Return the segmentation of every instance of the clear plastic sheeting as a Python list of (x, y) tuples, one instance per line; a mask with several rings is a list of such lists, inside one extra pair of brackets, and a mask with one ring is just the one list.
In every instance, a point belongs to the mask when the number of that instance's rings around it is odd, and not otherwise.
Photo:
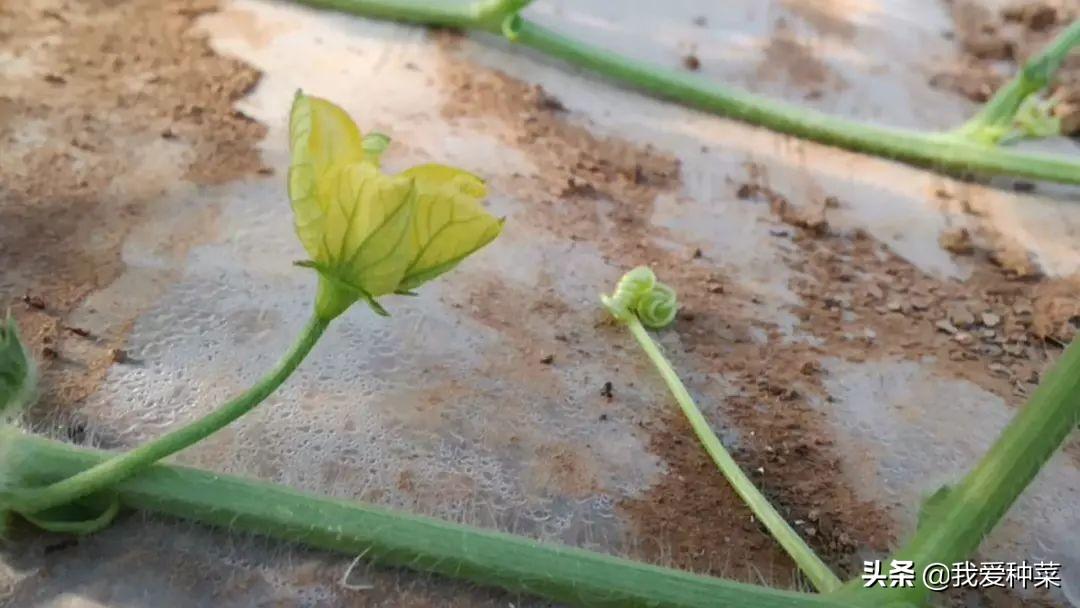
[[(114, 366), (78, 412), (93, 443), (111, 448), (130, 447), (195, 418), (249, 385), (276, 361), (309, 315), (315, 276), (291, 263), (305, 256), (295, 237), (283, 183), (288, 161), (286, 116), (295, 89), (337, 101), (366, 129), (388, 133), (393, 141), (383, 162), (391, 171), (432, 160), (458, 166), (505, 184), (538, 168), (515, 146), (447, 116), (437, 74), (446, 53), (542, 86), (572, 111), (569, 121), (671, 154), (679, 160), (682, 185), (658, 199), (648, 223), (678, 236), (667, 246), (713, 258), (747, 296), (746, 308), (794, 342), (816, 339), (798, 329), (790, 244), (772, 235), (769, 205), (748, 205), (736, 196), (730, 175), (743, 180), (750, 162), (764, 168), (776, 190), (835, 196), (844, 202), (829, 218), (839, 230), (865, 230), (925, 273), (951, 280), (969, 276), (968, 264), (936, 246), (938, 235), (956, 219), (930, 195), (952, 180), (929, 172), (811, 145), (615, 88), (483, 35), (443, 47), (424, 30), (280, 3), (232, 0), (200, 21), (217, 51), (252, 64), (264, 77), (236, 108), (269, 126), (262, 153), (278, 175), (208, 187), (175, 183), (124, 241), (125, 274), (85, 300), (71, 324), (114, 328), (130, 324), (126, 365)], [(253, 413), (175, 458), (176, 462), (606, 552), (635, 555), (643, 542), (617, 504), (643, 494), (668, 472), (649, 446), (649, 411), (671, 405), (663, 384), (627, 336), (607, 327), (598, 299), (627, 268), (650, 260), (611, 259), (585, 239), (565, 239), (519, 220), (529, 203), (509, 188), (492, 189), (489, 209), (508, 221), (497, 242), (413, 298), (386, 298), (387, 319), (357, 305), (335, 324), (293, 377)], [(851, 0), (828, 2), (603, 2), (538, 1), (529, 11), (538, 21), (630, 55), (673, 66), (693, 51), (708, 78), (845, 116), (930, 130), (956, 124), (973, 109), (966, 101), (928, 86), (928, 64), (955, 51), (939, 34), (951, 24), (938, 0)], [(56, 537), (35, 537), (5, 549), (0, 564), (0, 589), (17, 607), (362, 606), (541, 606), (547, 604), (414, 574), (359, 565), (341, 582), (352, 559), (140, 514), (128, 514), (107, 530), (67, 547)], [(938, 377), (934, 358), (917, 361), (831, 361), (827, 366), (835, 402), (819, 403), (839, 448), (842, 480), (888, 511), (901, 530), (912, 530), (917, 500), (968, 467), (1009, 419), (1013, 408), (972, 383)], [(1066, 564), (1066, 593), (1077, 599), (1080, 471), (1076, 457), (1057, 457), (986, 546), (988, 556), (1004, 559), (1058, 559)], [(1025, 244), (1049, 275), (1069, 275), (1080, 269), (1073, 231), (1080, 228), (1080, 207), (1032, 194), (982, 188), (973, 202), (1010, 238)], [(199, 242), (178, 260), (158, 245), (179, 231)], [(781, 38), (815, 50), (812, 66), (779, 48)], [(551, 353), (564, 352), (567, 335), (574, 335), (572, 364)], [(697, 378), (722, 395), (726, 378)], [(717, 429), (725, 441), (740, 441), (739, 428)], [(712, 421), (724, 423), (724, 413), (705, 401)], [(672, 349), (680, 344), (677, 330), (661, 338)], [(601, 395), (606, 382), (614, 383), (618, 399)]]

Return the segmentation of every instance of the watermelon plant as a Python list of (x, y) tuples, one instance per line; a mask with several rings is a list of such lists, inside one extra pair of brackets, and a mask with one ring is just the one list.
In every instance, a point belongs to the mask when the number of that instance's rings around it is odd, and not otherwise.
[(1031, 57), (1016, 76), (992, 96), (974, 117), (957, 128), (943, 132), (917, 131), (849, 120), (759, 96), (691, 74), (632, 59), (534, 23), (520, 14), (532, 0), (478, 0), (464, 3), (433, 0), (295, 0), (301, 3), (379, 19), (487, 32), (658, 97), (791, 135), (855, 151), (954, 173), (1011, 176), (1080, 185), (1080, 162), (1064, 156), (1003, 150), (996, 144), (1015, 139), (1014, 135), (1043, 136), (1057, 133), (1061, 128), (1045, 116), (1045, 103), (1037, 99), (1067, 56), (1080, 42), (1080, 19), (1061, 32), (1042, 52)]
[[(281, 362), (250, 389), (203, 417), (129, 451), (116, 454), (76, 447), (30, 435), (9, 421), (31, 401), (36, 377), (33, 364), (10, 317), (0, 329), (0, 534), (18, 517), (50, 531), (87, 534), (107, 526), (123, 507), (149, 510), (235, 530), (250, 532), (584, 606), (705, 608), (740, 607), (912, 606), (925, 604), (931, 591), (920, 580), (911, 588), (864, 588), (860, 581), (842, 583), (799, 537), (742, 472), (710, 428), (673, 369), (647, 331), (671, 324), (678, 308), (677, 295), (644, 266), (629, 271), (602, 302), (617, 321), (625, 325), (660, 372), (708, 453), (735, 489), (821, 593), (798, 593), (692, 574), (521, 537), (304, 493), (266, 483), (159, 463), (164, 458), (201, 441), (259, 405), (301, 364), (334, 319), (360, 300), (378, 314), (388, 314), (383, 299), (409, 293), (450, 270), (499, 235), (503, 222), (484, 211), (485, 182), (468, 172), (441, 165), (422, 165), (392, 176), (382, 170), (378, 157), (390, 142), (383, 134), (364, 134), (341, 108), (326, 100), (298, 93), (290, 114), (291, 164), (287, 182), (297, 234), (309, 258), (297, 264), (318, 273), (312, 318)], [(1071, 344), (988, 453), (963, 480), (936, 493), (924, 506), (918, 529), (894, 556), (918, 564), (955, 562), (970, 555), (1080, 421), (1080, 345)], [(508, 4), (495, 1), (471, 17), (489, 25)], [(353, 6), (384, 7), (390, 3), (354, 1)], [(502, 20), (523, 37), (531, 30)], [(435, 5), (414, 3), (416, 11), (432, 11)]]
[[(197, 420), (144, 445), (45, 487), (24, 488), (6, 493), (0, 505), (31, 519), (41, 527), (58, 531), (89, 532), (108, 524), (120, 501), (109, 488), (158, 461), (204, 439), (257, 406), (291, 375), (313, 348), (330, 323), (356, 302), (362, 300), (380, 315), (388, 314), (378, 299), (393, 294), (412, 294), (414, 289), (444, 273), (497, 237), (503, 223), (486, 212), (480, 203), (487, 193), (483, 181), (470, 173), (440, 164), (421, 165), (392, 176), (382, 172), (378, 160), (389, 141), (383, 134), (364, 136), (343, 109), (328, 101), (297, 92), (290, 115), (291, 162), (287, 182), (298, 237), (311, 258), (297, 264), (318, 271), (318, 282), (313, 315), (294, 344), (275, 368), (244, 393)], [(50, 511), (88, 497), (105, 506), (102, 514), (86, 520), (71, 520), (65, 510)], [(18, 362), (17, 334), (10, 322), (6, 333), (10, 360)], [(13, 364), (4, 375), (24, 377), (23, 384), (31, 379)], [(13, 381), (10, 391), (17, 398), (22, 392)]]
[(736, 492), (759, 520), (785, 550), (818, 591), (823, 592), (835, 591), (843, 584), (840, 580), (784, 519), (741, 469), (713, 431), (686, 388), (656, 342), (651, 337), (645, 327), (661, 329), (674, 321), (678, 308), (676, 293), (672, 288), (656, 280), (655, 274), (647, 267), (637, 267), (623, 275), (612, 294), (601, 297), (602, 302), (616, 320), (625, 325), (659, 372), (705, 450)]
[[(918, 568), (934, 564), (953, 564), (969, 558), (1043, 466), (1080, 424), (1080, 340), (1072, 341), (1028, 401), (973, 470), (957, 484), (940, 488), (922, 506), (916, 532), (888, 561), (910, 562)], [(912, 586), (889, 587), (865, 586), (860, 578), (843, 584), (758, 491), (721, 444), (669, 362), (644, 327), (661, 327), (673, 321), (677, 306), (674, 290), (658, 282), (649, 268), (639, 267), (625, 273), (612, 296), (602, 296), (603, 303), (617, 320), (625, 324), (660, 373), (706, 451), (742, 499), (820, 592), (851, 606), (922, 606), (932, 591), (917, 574)]]

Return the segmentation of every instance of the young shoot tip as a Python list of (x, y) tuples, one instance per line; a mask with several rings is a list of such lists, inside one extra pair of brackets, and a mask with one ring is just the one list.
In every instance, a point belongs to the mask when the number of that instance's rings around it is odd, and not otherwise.
[(677, 295), (671, 287), (658, 281), (653, 271), (645, 266), (638, 266), (624, 274), (620, 279), (612, 295), (601, 295), (601, 301), (615, 319), (621, 322), (628, 322), (636, 316), (645, 326), (654, 329), (660, 329), (670, 324), (674, 319), (678, 310)]

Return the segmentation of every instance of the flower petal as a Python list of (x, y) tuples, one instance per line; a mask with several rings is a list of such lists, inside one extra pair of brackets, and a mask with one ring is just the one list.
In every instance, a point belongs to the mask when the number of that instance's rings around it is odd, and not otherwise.
[(374, 165), (365, 162), (332, 169), (325, 181), (335, 186), (328, 193), (330, 203), (327, 208), (326, 220), (318, 257), (323, 261), (326, 270), (343, 282), (360, 290), (371, 298), (395, 292), (412, 258), (402, 249), (414, 210), (413, 184), (408, 178), (382, 175)]
[(362, 161), (365, 157), (362, 137), (359, 129), (343, 109), (328, 101), (296, 92), (290, 116), (290, 141), (291, 161), (288, 180), (288, 190), (295, 216), (296, 230), (301, 241), (310, 255), (316, 258), (320, 239), (323, 234), (330, 197), (320, 190), (332, 168)]
[(500, 234), (503, 221), (492, 216), (479, 203), (486, 195), (486, 187), (481, 179), (467, 172), (443, 165), (429, 164), (412, 168), (400, 174), (413, 180), (416, 200), (407, 242), (411, 258), (398, 291), (406, 292), (448, 271), (463, 259), (490, 242)]

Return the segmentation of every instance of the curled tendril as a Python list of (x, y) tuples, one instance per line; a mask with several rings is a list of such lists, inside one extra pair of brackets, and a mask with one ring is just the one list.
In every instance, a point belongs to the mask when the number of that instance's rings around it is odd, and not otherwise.
[(636, 306), (638, 316), (644, 325), (654, 329), (658, 329), (666, 326), (674, 320), (678, 309), (677, 297), (675, 291), (665, 284), (657, 282), (653, 288), (639, 299)]
[(603, 304), (616, 319), (623, 322), (628, 322), (636, 315), (644, 325), (656, 329), (664, 327), (673, 321), (678, 308), (676, 294), (670, 287), (657, 281), (654, 273), (648, 267), (640, 266), (625, 273), (619, 281), (613, 294), (600, 296)]
[(620, 279), (612, 295), (601, 295), (601, 300), (615, 318), (624, 322), (628, 321), (634, 313), (635, 308), (639, 299), (653, 289), (656, 283), (656, 278), (652, 270), (644, 266), (634, 268), (623, 275)]

